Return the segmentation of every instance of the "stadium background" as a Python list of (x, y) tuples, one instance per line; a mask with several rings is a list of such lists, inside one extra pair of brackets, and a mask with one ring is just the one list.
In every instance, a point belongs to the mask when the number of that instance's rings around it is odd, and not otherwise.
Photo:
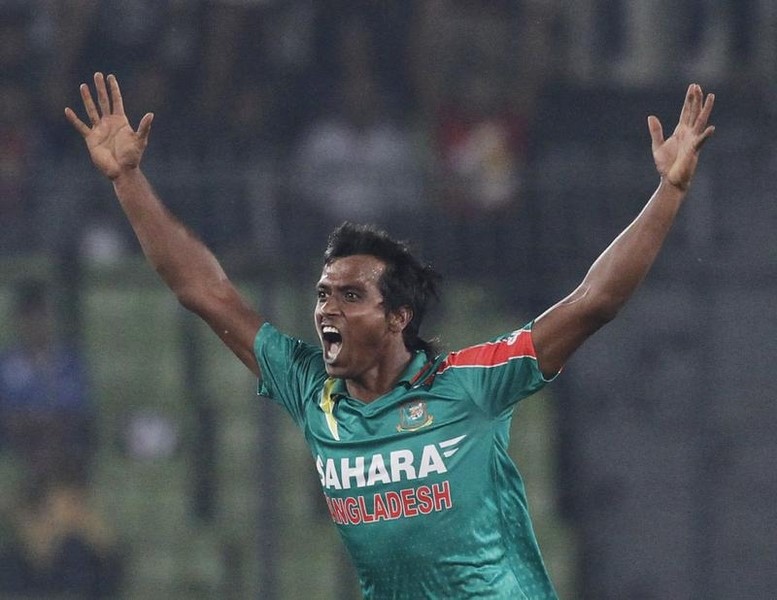
[[(775, 393), (775, 202), (774, 95), (777, 72), (777, 9), (768, 1), (601, 2), (421, 0), (414, 2), (104, 0), (0, 2), (0, 311), (9, 316), (13, 284), (32, 273), (50, 281), (56, 291), (60, 335), (78, 342), (88, 360), (99, 440), (90, 481), (91, 502), (114, 528), (123, 557), (122, 598), (355, 598), (353, 575), (321, 500), (317, 479), (299, 434), (280, 410), (254, 396), (255, 382), (200, 323), (182, 311), (143, 261), (106, 182), (100, 179), (61, 113), (65, 105), (81, 109), (76, 87), (97, 69), (118, 74), (133, 124), (148, 110), (156, 113), (145, 169), (165, 202), (208, 243), (263, 312), (287, 331), (311, 340), (313, 288), (325, 235), (344, 215), (377, 222), (412, 241), (446, 276), (446, 296), (426, 328), (450, 348), (513, 329), (571, 289), (595, 257), (637, 212), (656, 185), (645, 116), (654, 112), (671, 131), (687, 84), (694, 80), (717, 94), (716, 134), (703, 156), (691, 196), (654, 271), (620, 318), (588, 343), (553, 386), (519, 407), (512, 447), (527, 482), (541, 544), (562, 599), (765, 599), (777, 588)], [(8, 452), (0, 452), (0, 511), (12, 509), (26, 473)], [(15, 323), (0, 320), (0, 343), (12, 343)]]

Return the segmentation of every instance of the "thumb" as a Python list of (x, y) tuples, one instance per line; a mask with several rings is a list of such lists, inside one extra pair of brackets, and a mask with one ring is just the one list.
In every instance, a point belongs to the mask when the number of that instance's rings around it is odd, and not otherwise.
[(152, 120), (153, 122), (154, 114), (152, 113), (146, 113), (141, 120), (138, 127), (137, 133), (140, 138), (143, 142), (146, 142), (149, 136)]
[(652, 115), (648, 116), (648, 126), (651, 137), (653, 153), (664, 143), (663, 128), (658, 118)]

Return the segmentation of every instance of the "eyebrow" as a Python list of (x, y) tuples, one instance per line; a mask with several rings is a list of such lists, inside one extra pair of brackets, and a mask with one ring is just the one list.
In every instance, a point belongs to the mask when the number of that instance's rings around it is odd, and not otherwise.
[(354, 284), (352, 283), (340, 285), (336, 285), (320, 282), (315, 285), (317, 290), (328, 290), (342, 291), (363, 291), (361, 292), (367, 291), (367, 286), (360, 284)]

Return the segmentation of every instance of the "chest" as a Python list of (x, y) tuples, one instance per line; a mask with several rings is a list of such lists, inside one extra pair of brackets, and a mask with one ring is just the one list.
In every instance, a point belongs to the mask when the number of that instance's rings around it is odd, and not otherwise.
[(435, 389), (409, 390), (382, 398), (375, 403), (366, 405), (348, 398), (340, 398), (329, 405), (310, 407), (307, 416), (306, 437), (314, 458), (319, 477), (325, 493), (336, 495), (384, 487), (399, 489), (407, 486), (446, 479), (466, 461), (481, 462), (488, 451), (490, 425), (472, 403), (449, 389), (442, 387)]

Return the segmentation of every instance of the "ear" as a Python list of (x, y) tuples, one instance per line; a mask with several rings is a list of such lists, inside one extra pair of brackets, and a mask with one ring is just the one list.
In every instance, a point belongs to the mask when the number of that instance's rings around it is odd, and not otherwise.
[(407, 326), (413, 318), (413, 312), (410, 307), (404, 306), (390, 313), (388, 318), (389, 324), (389, 328), (392, 332), (401, 333)]

